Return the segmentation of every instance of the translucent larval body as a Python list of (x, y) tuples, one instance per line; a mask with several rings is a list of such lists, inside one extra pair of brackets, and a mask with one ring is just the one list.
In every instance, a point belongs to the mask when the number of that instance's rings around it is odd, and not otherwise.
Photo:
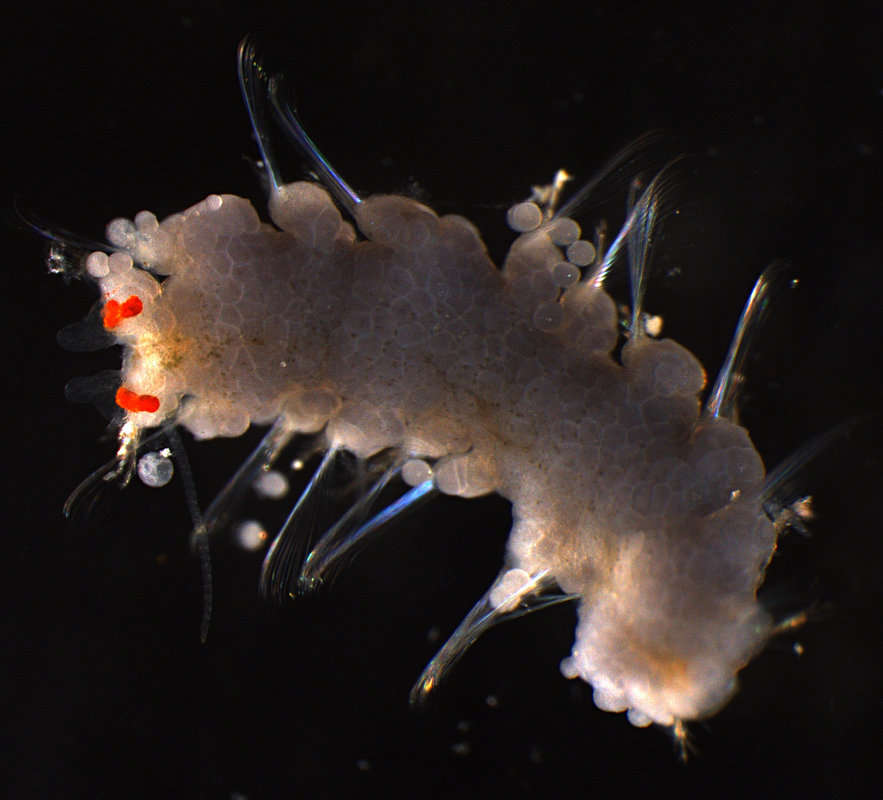
[[(352, 208), (355, 227), (345, 220), (325, 188), (302, 182), (277, 187), (269, 202), (273, 225), (262, 222), (248, 200), (218, 194), (160, 223), (148, 212), (108, 226), (114, 254), (94, 253), (86, 264), (105, 298), (105, 324), (126, 347), (118, 404), (125, 408), (124, 442), (135, 442), (141, 429), (174, 420), (200, 438), (241, 435), (251, 424), (273, 424), (278, 435), (324, 430), (329, 448), (349, 450), (363, 459), (390, 448), (397, 454), (406, 481), (467, 498), (496, 491), (512, 503), (514, 521), (505, 568), (477, 609), (488, 612), (456, 639), (452, 649), (460, 651), (488, 621), (516, 611), (551, 583), (580, 602), (575, 643), (561, 671), (592, 683), (599, 708), (628, 712), (632, 723), (672, 725), (711, 714), (735, 692), (736, 673), (768, 639), (773, 624), (755, 599), (778, 534), (762, 507), (765, 469), (745, 430), (719, 412), (699, 407), (706, 374), (696, 358), (673, 340), (649, 338), (638, 325), (615, 357), (620, 328), (616, 306), (601, 285), (607, 267), (580, 254), (579, 227), (565, 216), (540, 213), (535, 226), (515, 239), (501, 270), (493, 264), (475, 227), (461, 216), (442, 216), (408, 197), (382, 195), (361, 199)], [(444, 653), (417, 687), (427, 692), (456, 653)]]

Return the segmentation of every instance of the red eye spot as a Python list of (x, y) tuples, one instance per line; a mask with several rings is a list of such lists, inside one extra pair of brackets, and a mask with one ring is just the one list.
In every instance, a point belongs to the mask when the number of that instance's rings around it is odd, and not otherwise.
[(107, 329), (113, 329), (121, 322), (120, 304), (115, 300), (110, 299), (106, 302), (104, 307), (102, 316), (104, 327)]
[(112, 299), (108, 300), (105, 305), (102, 316), (103, 324), (106, 329), (112, 329), (118, 326), (124, 319), (136, 316), (142, 312), (143, 308), (143, 304), (139, 297), (132, 295), (122, 303)]
[(154, 412), (158, 410), (159, 406), (159, 399), (154, 396), (145, 394), (140, 395), (122, 386), (117, 389), (115, 397), (116, 404), (127, 411), (138, 412)]
[(143, 304), (139, 297), (132, 295), (121, 305), (121, 313), (122, 317), (127, 318), (137, 316), (143, 309)]

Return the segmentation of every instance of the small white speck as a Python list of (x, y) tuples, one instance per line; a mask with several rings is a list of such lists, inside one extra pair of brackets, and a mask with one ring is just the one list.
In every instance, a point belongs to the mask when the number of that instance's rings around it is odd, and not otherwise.
[(451, 750), (455, 755), (463, 757), (470, 755), (471, 751), (471, 745), (465, 741), (461, 741), (451, 745)]

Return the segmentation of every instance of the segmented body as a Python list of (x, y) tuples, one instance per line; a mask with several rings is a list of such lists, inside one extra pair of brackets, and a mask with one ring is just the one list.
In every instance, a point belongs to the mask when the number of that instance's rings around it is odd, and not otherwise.
[[(772, 623), (755, 598), (778, 533), (763, 511), (766, 472), (745, 430), (727, 417), (734, 361), (725, 368), (708, 407), (699, 405), (706, 375), (694, 355), (674, 341), (646, 335), (640, 313), (645, 253), (650, 244), (657, 194), (654, 180), (634, 205), (623, 232), (633, 259), (633, 312), (628, 341), (617, 351), (621, 331), (616, 306), (602, 286), (620, 239), (605, 253), (582, 239), (576, 222), (542, 203), (510, 249), (501, 270), (492, 263), (476, 227), (458, 215), (441, 216), (410, 198), (387, 195), (343, 200), (354, 222), (346, 222), (328, 191), (313, 183), (274, 184), (268, 224), (244, 198), (218, 194), (160, 223), (148, 212), (109, 225), (113, 254), (93, 253), (85, 265), (104, 297), (103, 324), (125, 347), (122, 383), (115, 398), (123, 411), (121, 458), (136, 452), (141, 430), (174, 421), (200, 438), (241, 435), (251, 424), (273, 424), (255, 464), (268, 465), (293, 433), (324, 431), (327, 447), (367, 458), (385, 450), (396, 453), (391, 471), (418, 489), (468, 497), (497, 492), (512, 502), (514, 522), (502, 573), (417, 685), (417, 696), (433, 688), (440, 674), (487, 625), (542, 602), (543, 592), (556, 585), (580, 604), (574, 648), (561, 671), (592, 683), (599, 708), (628, 712), (632, 723), (672, 725), (711, 714), (735, 691), (736, 674), (769, 637)], [(321, 576), (311, 555), (300, 578)]]

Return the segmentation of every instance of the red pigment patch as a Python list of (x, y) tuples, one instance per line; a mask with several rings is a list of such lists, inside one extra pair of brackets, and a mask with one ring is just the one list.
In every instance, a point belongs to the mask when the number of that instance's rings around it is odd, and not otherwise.
[(112, 329), (116, 327), (125, 319), (139, 315), (143, 309), (143, 304), (139, 297), (132, 295), (122, 303), (112, 299), (108, 300), (104, 307), (102, 316), (103, 324), (106, 329)]
[(158, 410), (159, 406), (159, 399), (155, 396), (146, 394), (140, 395), (122, 386), (117, 389), (115, 397), (116, 404), (127, 411), (136, 412), (154, 412)]

